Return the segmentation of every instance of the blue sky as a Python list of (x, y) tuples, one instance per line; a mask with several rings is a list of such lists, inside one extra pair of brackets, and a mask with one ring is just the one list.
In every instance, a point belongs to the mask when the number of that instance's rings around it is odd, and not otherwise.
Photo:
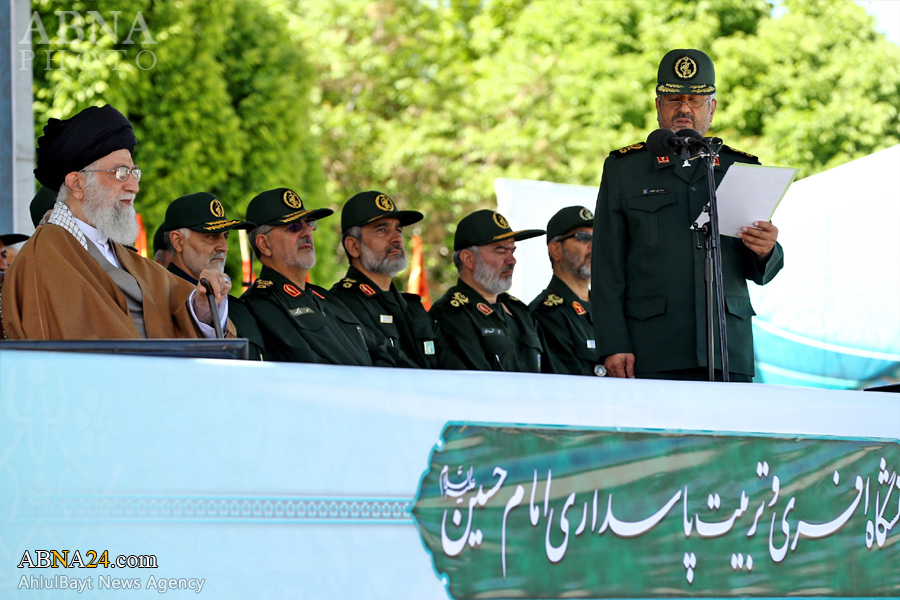
[(865, 8), (869, 14), (873, 15), (877, 20), (877, 30), (885, 34), (888, 39), (896, 44), (900, 44), (900, 0), (856, 0), (856, 3)]

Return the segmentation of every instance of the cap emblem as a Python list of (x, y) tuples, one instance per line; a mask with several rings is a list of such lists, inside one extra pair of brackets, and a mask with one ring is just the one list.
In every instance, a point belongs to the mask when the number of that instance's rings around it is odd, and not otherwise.
[(589, 209), (585, 208), (584, 208), (580, 211), (579, 215), (582, 220), (589, 221), (593, 220), (594, 215), (593, 214)]
[(292, 208), (299, 209), (303, 208), (301, 200), (297, 194), (291, 190), (286, 190), (283, 195), (283, 200), (286, 205)]
[(683, 56), (674, 63), (674, 74), (681, 79), (690, 79), (696, 76), (698, 68), (695, 60), (689, 56)]
[(219, 218), (224, 218), (225, 214), (224, 208), (222, 204), (219, 200), (214, 198), (210, 204), (210, 211), (212, 215)]
[(393, 201), (389, 197), (384, 194), (380, 194), (376, 196), (375, 201), (376, 206), (381, 210), (387, 212), (393, 212), (395, 208)]
[(496, 211), (493, 215), (493, 219), (496, 225), (501, 228), (506, 229), (510, 228), (509, 224), (505, 218)]

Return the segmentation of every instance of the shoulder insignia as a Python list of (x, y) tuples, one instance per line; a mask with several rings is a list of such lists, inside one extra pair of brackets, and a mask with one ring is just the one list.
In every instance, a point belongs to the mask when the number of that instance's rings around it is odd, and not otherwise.
[(506, 295), (512, 300), (516, 302), (521, 303), (521, 301), (517, 298), (509, 294)]
[(325, 296), (322, 295), (315, 290), (313, 289), (309, 290), (317, 297), (323, 300), (326, 300)]
[(757, 156), (738, 150), (726, 145), (721, 148), (726, 149), (731, 152), (736, 154), (754, 159), (758, 160)]
[(271, 280), (257, 279), (254, 285), (258, 289), (265, 289), (270, 287), (274, 284)]
[(563, 303), (563, 299), (557, 295), (551, 294), (544, 300), (543, 305), (550, 307), (559, 305)]
[(286, 293), (293, 297), (298, 297), (303, 293), (298, 288), (291, 284), (284, 284), (283, 289)]
[(375, 290), (370, 286), (366, 284), (360, 284), (360, 290), (364, 292), (367, 296), (370, 296), (375, 294)]
[(614, 156), (625, 155), (634, 152), (646, 149), (646, 145), (643, 141), (611, 152), (610, 154)]
[(487, 304), (483, 303), (478, 303), (477, 305), (477, 309), (486, 316), (491, 314), (494, 312), (493, 311)]
[(451, 306), (458, 307), (468, 303), (469, 299), (465, 295), (460, 292), (455, 292), (452, 297), (450, 301)]
[(572, 305), (575, 311), (578, 315), (582, 315), (586, 314), (586, 310), (584, 308), (579, 302), (575, 301), (573, 301)]
[(341, 283), (342, 287), (348, 289), (352, 287), (355, 282), (356, 284), (356, 280), (349, 278), (345, 278), (341, 280)]

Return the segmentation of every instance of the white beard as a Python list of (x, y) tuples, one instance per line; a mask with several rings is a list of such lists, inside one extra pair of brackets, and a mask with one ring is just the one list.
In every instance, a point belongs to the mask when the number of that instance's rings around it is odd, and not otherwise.
[(512, 278), (511, 273), (508, 278), (501, 278), (502, 270), (492, 274), (489, 269), (482, 260), (480, 255), (476, 254), (476, 264), (472, 276), (475, 282), (490, 294), (499, 294), (507, 292), (511, 288)]
[(360, 260), (362, 267), (369, 272), (385, 275), (392, 277), (406, 268), (407, 264), (404, 248), (400, 248), (403, 253), (399, 256), (393, 257), (382, 256), (382, 257), (377, 256), (376, 253), (360, 242), (361, 255)]
[(133, 204), (125, 206), (119, 204), (119, 200), (129, 198), (134, 200), (134, 194), (125, 194), (121, 196), (114, 190), (108, 189), (98, 182), (93, 173), (88, 173), (87, 181), (85, 187), (82, 208), (88, 223), (100, 231), (110, 239), (122, 245), (132, 245), (136, 240), (139, 229)]

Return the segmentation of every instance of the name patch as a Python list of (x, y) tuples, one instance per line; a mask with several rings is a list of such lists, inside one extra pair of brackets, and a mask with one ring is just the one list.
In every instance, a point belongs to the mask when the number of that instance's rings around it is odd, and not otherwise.
[(288, 310), (288, 313), (294, 316), (300, 316), (306, 314), (311, 314), (315, 312), (314, 310), (308, 307), (299, 307), (299, 308)]

